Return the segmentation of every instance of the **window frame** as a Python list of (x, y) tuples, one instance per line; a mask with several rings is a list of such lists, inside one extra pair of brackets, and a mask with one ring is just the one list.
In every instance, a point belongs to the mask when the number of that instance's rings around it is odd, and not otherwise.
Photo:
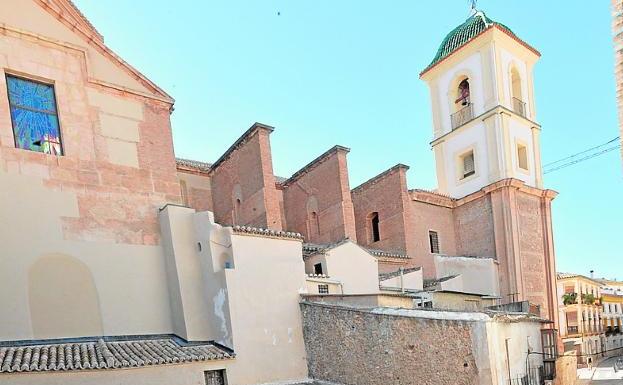
[[(527, 143), (517, 138), (515, 141), (515, 146), (516, 166), (516, 170), (521, 173), (528, 174), (530, 173), (530, 163), (529, 148)], [(525, 153), (526, 169), (521, 166), (520, 152), (519, 154), (520, 148), (525, 148)]]
[[(323, 262), (318, 262), (313, 265), (314, 269), (314, 274), (317, 275), (324, 275), (324, 269), (322, 263)], [(317, 271), (320, 270), (320, 272)], [(318, 268), (319, 266), (319, 270)]]
[[(477, 158), (478, 152), (476, 148), (476, 143), (474, 143), (461, 150), (455, 152), (455, 160), (456, 184), (460, 185), (467, 182), (472, 180), (478, 178), (480, 174), (479, 172)], [(473, 155), (474, 163), (474, 170), (473, 174), (464, 177), (464, 157), (470, 153), (474, 154)]]
[[(441, 254), (440, 247), (439, 232), (435, 230), (429, 229), (428, 233), (430, 254)], [(433, 249), (433, 243), (431, 237), (434, 233), (436, 240), (437, 251), (435, 252)]]
[[(11, 120), (11, 126), (13, 135), (14, 147), (17, 149), (48, 155), (59, 156), (64, 156), (66, 155), (61, 124), (61, 116), (56, 89), (56, 83), (51, 80), (39, 78), (19, 73), (9, 71), (5, 71), (5, 82), (9, 109), (9, 113)], [(9, 78), (14, 78), (20, 80), (38, 84), (51, 87), (54, 100), (55, 114), (58, 125), (58, 136), (60, 148), (60, 154), (52, 154), (42, 151), (35, 151), (19, 147), (18, 145), (14, 118), (11, 109), (13, 106), (10, 95), (9, 84)], [(32, 111), (45, 114), (48, 112), (38, 111)]]
[(370, 230), (369, 236), (370, 244), (382, 241), (381, 240), (380, 227), (380, 217), (378, 212), (373, 212), (368, 215), (369, 232)]
[(318, 293), (321, 294), (329, 294), (329, 285), (327, 284), (318, 284)]

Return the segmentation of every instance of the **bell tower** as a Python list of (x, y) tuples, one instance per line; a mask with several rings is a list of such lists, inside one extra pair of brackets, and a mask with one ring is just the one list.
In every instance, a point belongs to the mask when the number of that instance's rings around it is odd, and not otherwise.
[(529, 186), (542, 188), (542, 176), (539, 139), (540, 126), (536, 121), (536, 113), (533, 85), (533, 68), (540, 56), (539, 52), (516, 36), (508, 27), (489, 18), (482, 12), (474, 9), (470, 17), (446, 36), (431, 63), (419, 75), (429, 85), (433, 117), (433, 140), (431, 144), (435, 155), (439, 192), (459, 199), (497, 181), (510, 178), (520, 179)]

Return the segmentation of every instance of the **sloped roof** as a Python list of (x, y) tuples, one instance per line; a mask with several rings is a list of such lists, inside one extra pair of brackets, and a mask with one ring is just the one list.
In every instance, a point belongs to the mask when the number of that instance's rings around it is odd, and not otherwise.
[(400, 276), (402, 271), (402, 274), (409, 274), (409, 273), (421, 270), (421, 267), (412, 267), (414, 268), (398, 269), (398, 270), (386, 273), (380, 273), (379, 275), (379, 279), (380, 281), (384, 281), (392, 278)]
[(483, 11), (477, 11), (464, 22), (451, 31), (443, 40), (435, 56), (429, 65), (422, 71), (420, 76), (436, 65), (489, 29), (496, 27), (529, 49), (538, 54), (536, 50), (520, 39), (515, 34), (510, 28), (503, 24), (495, 21), (486, 16)]
[(56, 371), (91, 370), (106, 370), (203, 361), (229, 359), (235, 357), (234, 353), (225, 348), (209, 342), (195, 343), (189, 343), (175, 336), (160, 336), (153, 338), (146, 336), (136, 337), (110, 337), (94, 339), (63, 340), (31, 342), (27, 341), (15, 342), (7, 342), (0, 344), (0, 373)]
[(210, 171), (212, 164), (210, 163), (199, 161), (188, 159), (180, 158), (176, 158), (176, 164), (178, 169), (189, 170), (206, 173)]

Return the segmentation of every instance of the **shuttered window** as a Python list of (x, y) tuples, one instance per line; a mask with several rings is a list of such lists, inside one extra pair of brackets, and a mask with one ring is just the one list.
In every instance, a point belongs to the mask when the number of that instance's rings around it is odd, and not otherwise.
[(436, 254), (440, 253), (438, 234), (438, 233), (434, 231), (429, 231), (430, 252)]
[(475, 168), (474, 155), (473, 151), (472, 151), (462, 156), (463, 172), (463, 178), (466, 178), (470, 176), (475, 174)]

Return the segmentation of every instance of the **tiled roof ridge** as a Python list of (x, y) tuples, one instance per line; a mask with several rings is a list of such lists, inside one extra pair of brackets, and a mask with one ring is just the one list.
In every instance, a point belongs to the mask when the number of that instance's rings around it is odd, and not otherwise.
[(376, 257), (390, 258), (407, 259), (412, 259), (409, 255), (402, 253), (388, 251), (376, 249), (366, 248), (367, 251), (371, 254)]
[[(455, 28), (444, 38), (435, 56), (429, 65), (425, 69), (420, 72), (420, 77), (433, 68), (466, 46), (471, 42), (491, 29), (496, 28), (523, 46), (540, 57), (540, 52), (521, 39), (508, 27), (502, 23), (496, 22), (489, 18), (482, 12), (478, 12), (469, 17), (466, 21)], [(458, 35), (465, 28), (470, 28), (465, 36)], [(448, 46), (452, 39), (459, 40), (454, 42), (453, 46), (449, 47)], [(474, 24), (480, 22), (484, 24), (484, 28)], [(478, 33), (473, 33), (480, 28), (482, 28)]]
[(331, 148), (323, 153), (293, 174), (292, 176), (281, 183), (282, 186), (287, 186), (293, 183), (306, 173), (319, 165), (329, 158), (330, 155), (339, 151), (350, 152), (349, 148), (340, 145), (336, 145)]
[(366, 181), (351, 190), (352, 193), (356, 193), (369, 185), (373, 184), (379, 181), (387, 176), (391, 174), (395, 171), (402, 168), (408, 171), (409, 166), (399, 163), (386, 170)]
[(107, 340), (100, 338), (95, 340), (47, 342), (43, 341), (37, 341), (31, 345), (11, 345), (3, 344), (0, 348), (0, 373), (84, 370), (131, 368), (159, 365), (235, 358), (234, 353), (211, 342), (180, 344), (172, 337), (159, 338)]
[(212, 164), (210, 172), (214, 171), (219, 167), (221, 163), (228, 159), (234, 151), (247, 142), (255, 133), (261, 129), (266, 130), (269, 132), (274, 132), (274, 127), (270, 126), (257, 122), (255, 122), (252, 126), (243, 133), (217, 160)]
[(455, 278), (459, 276), (460, 275), (456, 274), (454, 275), (450, 275), (439, 278), (429, 279), (424, 279), (424, 280), (423, 284), (424, 288), (430, 288), (437, 285), (438, 284)]
[(337, 247), (349, 242), (353, 241), (349, 238), (344, 238), (341, 240), (336, 242), (323, 244), (307, 243), (303, 243), (303, 250), (304, 258), (308, 258), (312, 256), (325, 253), (330, 250)]
[(444, 258), (459, 258), (478, 259), (496, 259), (495, 257), (491, 256), (484, 256), (464, 255), (449, 255), (436, 253), (435, 255)]
[(382, 281), (399, 276), (400, 276), (401, 272), (403, 273), (401, 274), (407, 274), (413, 272), (418, 271), (422, 269), (421, 267), (411, 267), (413, 268), (399, 269), (397, 270), (392, 272), (384, 273), (380, 273), (379, 276), (379, 280)]
[(415, 188), (414, 189), (410, 189), (409, 192), (420, 192), (435, 195), (440, 197), (447, 198), (452, 200), (456, 200), (456, 199), (447, 194), (445, 194), (435, 191), (427, 189)]
[(237, 225), (232, 227), (233, 232), (239, 234), (245, 234), (272, 238), (289, 239), (303, 240), (303, 236), (300, 233), (277, 230), (256, 227), (246, 226), (241, 226)]
[(184, 168), (199, 172), (207, 173), (211, 170), (212, 164), (210, 163), (200, 161), (184, 158), (176, 158), (176, 165), (178, 169), (184, 169)]

